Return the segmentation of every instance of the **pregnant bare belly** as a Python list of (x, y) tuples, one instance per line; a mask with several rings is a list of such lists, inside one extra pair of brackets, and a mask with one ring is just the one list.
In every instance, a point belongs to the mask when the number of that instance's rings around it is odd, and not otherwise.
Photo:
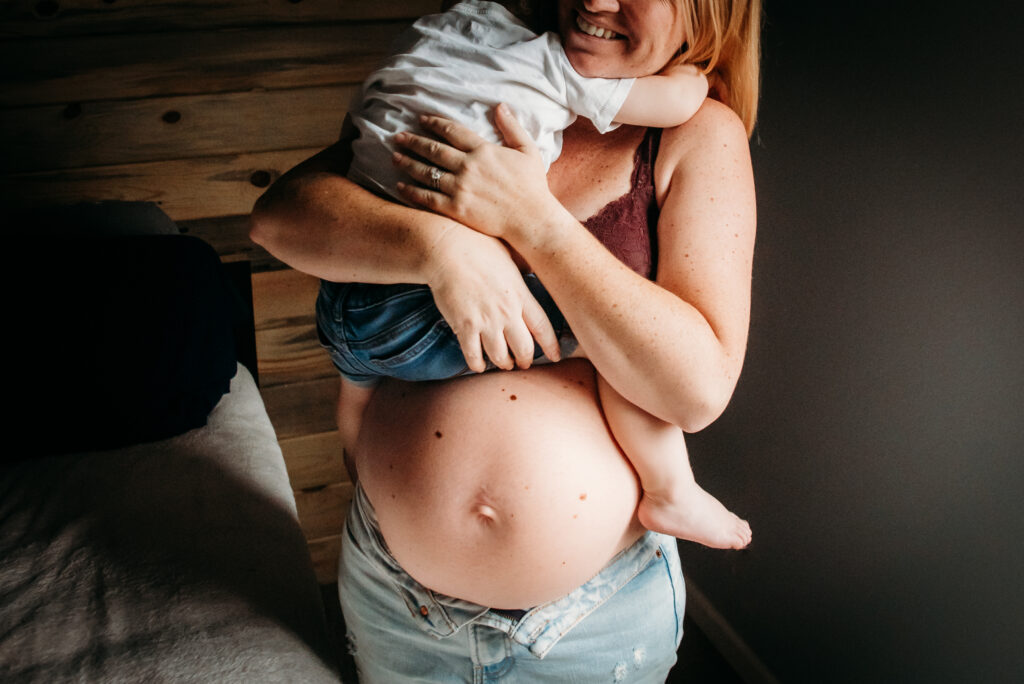
[(376, 393), (367, 413), (355, 455), (361, 482), (375, 509), (382, 533), (393, 555), (413, 578), (434, 591), (496, 608), (527, 608), (560, 597), (594, 576), (614, 555), (644, 533), (634, 515), (640, 491), (635, 473), (610, 436), (597, 400), (592, 369), (585, 361), (572, 361), (522, 372), (497, 372), (440, 383), (385, 383)]

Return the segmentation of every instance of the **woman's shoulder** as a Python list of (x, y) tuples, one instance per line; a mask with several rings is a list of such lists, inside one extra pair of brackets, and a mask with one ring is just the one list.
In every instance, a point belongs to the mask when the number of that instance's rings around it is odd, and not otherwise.
[(693, 117), (682, 125), (666, 129), (662, 133), (655, 169), (655, 180), (659, 190), (666, 189), (673, 175), (680, 169), (704, 167), (708, 164), (735, 162), (740, 151), (742, 163), (749, 164), (749, 148), (746, 130), (739, 116), (724, 103), (708, 98)]
[(690, 151), (704, 151), (719, 148), (724, 144), (740, 143), (746, 148), (747, 140), (746, 130), (740, 118), (733, 110), (721, 102), (708, 98), (693, 117), (681, 125), (663, 130), (659, 155), (665, 153), (670, 156), (674, 153), (681, 154)]

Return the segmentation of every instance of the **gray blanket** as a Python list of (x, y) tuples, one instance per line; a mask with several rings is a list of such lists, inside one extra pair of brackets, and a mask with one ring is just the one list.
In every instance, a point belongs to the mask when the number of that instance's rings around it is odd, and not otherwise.
[[(207, 426), (168, 440), (123, 449), (24, 461), (0, 468), (0, 682), (128, 682), (153, 681), (240, 682), (336, 682), (318, 591), (277, 440), (251, 376), (241, 365), (230, 389), (211, 415)], [(60, 429), (59, 412), (76, 408), (62, 405), (56, 390), (53, 429)]]

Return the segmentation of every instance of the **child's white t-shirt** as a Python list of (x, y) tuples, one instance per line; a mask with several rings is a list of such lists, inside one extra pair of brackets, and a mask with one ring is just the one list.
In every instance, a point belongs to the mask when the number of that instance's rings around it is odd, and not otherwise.
[(394, 186), (404, 175), (391, 164), (392, 136), (399, 131), (421, 131), (418, 121), (419, 114), (436, 114), (467, 125), (488, 141), (498, 143), (502, 141), (492, 122), (493, 108), (502, 101), (511, 107), (522, 127), (531, 135), (548, 166), (560, 155), (563, 130), (579, 115), (590, 119), (598, 131), (604, 133), (617, 126), (613, 122), (635, 79), (583, 78), (570, 65), (557, 35), (549, 32), (538, 36), (501, 5), (481, 0), (464, 0), (446, 12), (423, 17), (398, 39), (393, 56), (367, 79), (351, 115), (360, 137), (353, 143), (354, 159), (348, 175), (352, 180), (402, 201)]

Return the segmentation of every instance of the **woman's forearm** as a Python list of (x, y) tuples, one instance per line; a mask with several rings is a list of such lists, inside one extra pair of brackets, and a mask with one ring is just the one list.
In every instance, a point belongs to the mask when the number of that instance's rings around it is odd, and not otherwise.
[(340, 152), (337, 145), (306, 161), (281, 178), (257, 203), (252, 214), (250, 237), (278, 258), (301, 271), (335, 282), (428, 284), (440, 313), (457, 336), (468, 366), (479, 373), (486, 368), (484, 353), (498, 367), (510, 369), (516, 364), (526, 368), (532, 361), (535, 340), (551, 358), (557, 357), (558, 343), (551, 325), (527, 287), (505, 244), (443, 216), (382, 199), (342, 177), (348, 162), (345, 144)]
[[(658, 275), (654, 284), (626, 268), (575, 219), (551, 191), (543, 172), (543, 162), (533, 142), (504, 105), (496, 108), (495, 119), (506, 146), (488, 144), (470, 130), (442, 117), (426, 117), (420, 123), (449, 144), (439, 144), (425, 136), (405, 135), (397, 142), (427, 163), (405, 154), (399, 161), (404, 171), (425, 185), (404, 187), (405, 197), (508, 243), (536, 272), (562, 310), (595, 367), (620, 394), (650, 413), (691, 432), (704, 428), (724, 410), (735, 386), (746, 350), (755, 216), (752, 174), (745, 130), (737, 117), (720, 104), (708, 101), (686, 125), (663, 132), (655, 172), (655, 188), (661, 210), (658, 222)], [(430, 176), (431, 165), (447, 170), (438, 181)], [(583, 134), (576, 145), (593, 145), (592, 134)], [(560, 192), (578, 192), (578, 185), (569, 183)]]
[(566, 224), (549, 232), (550, 240), (540, 248), (522, 247), (525, 257), (560, 307), (585, 352), (598, 371), (623, 396), (646, 411), (689, 432), (700, 431), (718, 417), (729, 401), (742, 364), (742, 346), (737, 350), (718, 337), (704, 314), (674, 293), (636, 274), (612, 255), (582, 226)]
[(250, 237), (276, 257), (298, 270), (335, 282), (426, 283), (431, 249), (445, 232), (456, 224), (449, 219), (382, 199), (344, 178), (344, 168), (349, 164), (344, 144), (339, 144), (320, 153), (285, 174), (257, 201), (250, 219)]
[(615, 389), (632, 402), (656, 416), (690, 431), (700, 430), (719, 416), (729, 401), (741, 371), (749, 325), (751, 274), (756, 218), (753, 181), (745, 132), (737, 118), (717, 103), (708, 103), (688, 125), (663, 132), (655, 178), (661, 211), (658, 226), (658, 274), (652, 283), (624, 266), (566, 211), (555, 211), (548, 202), (504, 236), (529, 262), (559, 305), (595, 367)]

